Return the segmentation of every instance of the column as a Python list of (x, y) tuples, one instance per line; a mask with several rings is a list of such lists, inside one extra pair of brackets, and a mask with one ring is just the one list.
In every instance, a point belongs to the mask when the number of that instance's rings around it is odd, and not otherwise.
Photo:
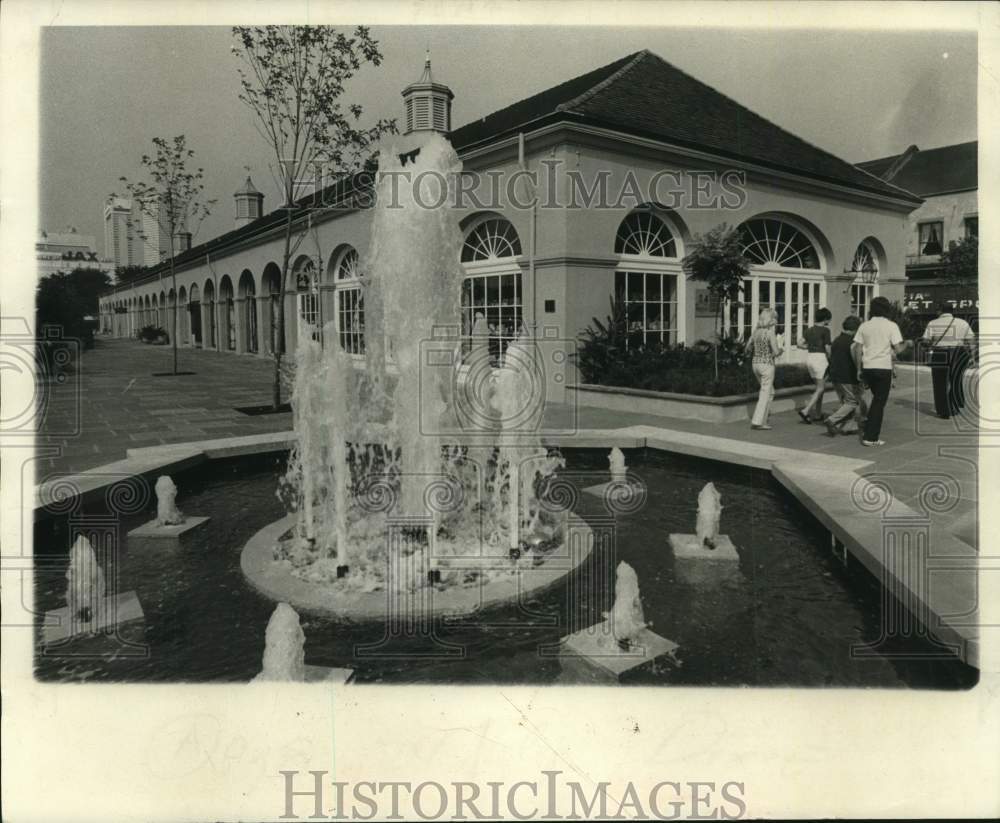
[(285, 326), (285, 354), (291, 356), (295, 353), (298, 330), (297, 295), (294, 291), (286, 293), (284, 306)]
[[(831, 330), (835, 337), (839, 332), (844, 318), (851, 314), (851, 286), (855, 280), (855, 273), (849, 273), (842, 275), (826, 275), (826, 301), (823, 305), (830, 310), (833, 316), (831, 324)], [(816, 306), (814, 310), (820, 307)]]
[(257, 302), (258, 349), (258, 356), (266, 358), (272, 355), (270, 343), (271, 339), (270, 296), (260, 296), (255, 298)]
[(234, 319), (236, 331), (235, 340), (236, 345), (235, 348), (236, 353), (241, 354), (245, 353), (247, 349), (246, 342), (246, 333), (247, 335), (245, 308), (245, 297), (236, 297), (234, 301)]

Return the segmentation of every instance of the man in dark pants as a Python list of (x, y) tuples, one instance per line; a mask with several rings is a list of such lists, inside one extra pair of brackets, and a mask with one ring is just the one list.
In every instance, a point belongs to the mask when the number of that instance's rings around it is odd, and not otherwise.
[(860, 326), (855, 335), (852, 350), (855, 362), (860, 363), (859, 382), (868, 386), (872, 393), (872, 399), (864, 429), (862, 444), (867, 447), (881, 446), (885, 444), (880, 438), (884, 412), (892, 384), (893, 355), (901, 352), (912, 345), (912, 341), (904, 341), (898, 325), (889, 319), (893, 307), (887, 299), (880, 296), (871, 301), (869, 319)]
[(939, 417), (946, 418), (957, 414), (964, 406), (964, 374), (972, 359), (971, 350), (975, 343), (975, 335), (967, 322), (952, 315), (950, 306), (944, 301), (938, 304), (938, 317), (927, 325), (923, 339), (929, 350), (929, 361), (931, 366), (935, 410)]

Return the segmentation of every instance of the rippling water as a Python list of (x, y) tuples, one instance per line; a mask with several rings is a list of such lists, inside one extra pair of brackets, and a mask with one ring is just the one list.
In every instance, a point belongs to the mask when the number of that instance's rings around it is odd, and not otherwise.
[[(880, 594), (877, 585), (862, 569), (846, 569), (830, 554), (828, 536), (765, 472), (653, 452), (628, 452), (629, 470), (648, 484), (646, 506), (615, 521), (615, 557), (600, 551), (574, 575), (572, 600), (563, 584), (519, 606), (491, 611), (461, 625), (439, 625), (434, 640), (386, 639), (381, 626), (350, 626), (302, 615), (308, 664), (354, 667), (359, 682), (565, 683), (558, 660), (544, 652), (569, 631), (595, 623), (610, 605), (601, 570), (626, 559), (638, 573), (646, 616), (655, 631), (679, 644), (679, 666), (663, 660), (639, 668), (628, 677), (629, 682), (684, 685), (966, 688), (976, 683), (977, 672), (953, 659), (916, 659), (936, 649), (920, 639), (892, 644), (894, 656), (852, 657), (850, 648), (879, 639)], [(274, 493), (283, 463), (269, 458), (238, 458), (176, 476), (181, 510), (212, 519), (178, 547), (125, 547), (113, 569), (120, 591), (136, 591), (146, 620), (120, 628), (119, 637), (78, 639), (49, 649), (35, 660), (39, 679), (61, 681), (248, 681), (259, 671), (266, 623), (275, 605), (245, 583), (239, 565), (241, 547), (255, 531), (285, 514)], [(723, 496), (722, 532), (729, 535), (740, 553), (739, 567), (730, 570), (676, 563), (666, 540), (669, 532), (693, 533), (698, 490), (711, 479)], [(70, 543), (65, 516), (36, 525), (35, 550), (50, 561), (37, 576), (36, 605), (44, 611), (64, 605), (66, 555)], [(607, 451), (567, 451), (567, 474), (607, 471)], [(609, 528), (601, 499), (582, 493), (576, 510), (598, 530)], [(122, 543), (127, 532), (152, 517), (155, 500), (147, 512), (124, 518), (118, 531)], [(580, 591), (601, 591), (600, 598), (580, 598)]]

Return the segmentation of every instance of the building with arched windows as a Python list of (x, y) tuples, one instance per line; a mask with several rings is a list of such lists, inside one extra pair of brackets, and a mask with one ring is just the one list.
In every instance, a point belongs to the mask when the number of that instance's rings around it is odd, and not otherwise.
[[(491, 352), (497, 360), (522, 326), (567, 348), (594, 319), (608, 316), (610, 300), (618, 298), (627, 312), (628, 345), (688, 344), (713, 336), (719, 315), (726, 334), (747, 336), (761, 308), (775, 308), (790, 360), (800, 356), (794, 345), (821, 305), (831, 309), (836, 326), (849, 313), (865, 313), (873, 295), (903, 300), (907, 216), (922, 199), (803, 141), (645, 50), (546, 90), (457, 129), (450, 128), (452, 91), (432, 78), (428, 59), (422, 78), (404, 90), (404, 134), (395, 139), (396, 151), (412, 155), (431, 132), (445, 133), (462, 160), (468, 195), (455, 205), (463, 235), (461, 305), (463, 335), (488, 328)], [(250, 179), (237, 195), (236, 229), (177, 256), (178, 296), (164, 293), (158, 272), (101, 297), (102, 327), (109, 334), (131, 335), (151, 316), (169, 330), (169, 310), (181, 311), (181, 344), (268, 357), (277, 345), (292, 349), (300, 321), (328, 329), (322, 344), (339, 346), (363, 362), (366, 336), (363, 275), (371, 230), (370, 179), (358, 175), (301, 201), (293, 220), (301, 242), (291, 263), (289, 293), (283, 306), (279, 298), (285, 212), (280, 209), (247, 222), (246, 192), (259, 196)], [(740, 299), (718, 310), (703, 285), (685, 278), (681, 261), (697, 237), (724, 223), (738, 228), (751, 270)], [(561, 357), (547, 371), (553, 398), (574, 379), (572, 358)], [(538, 199), (532, 207), (522, 185), (526, 181)], [(278, 339), (281, 311), (285, 319), (284, 340)]]

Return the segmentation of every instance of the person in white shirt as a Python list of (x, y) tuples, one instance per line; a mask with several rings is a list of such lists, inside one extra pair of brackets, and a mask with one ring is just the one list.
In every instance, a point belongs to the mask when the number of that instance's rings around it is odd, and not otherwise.
[(871, 300), (869, 319), (860, 326), (855, 334), (852, 350), (855, 362), (859, 364), (859, 381), (870, 388), (872, 398), (862, 440), (863, 445), (871, 447), (885, 445), (880, 436), (885, 408), (892, 384), (893, 356), (912, 345), (912, 341), (904, 341), (898, 325), (889, 318), (893, 309), (887, 298), (876, 297)]
[(929, 350), (929, 359), (932, 370), (932, 378), (935, 409), (938, 416), (946, 419), (953, 415), (957, 415), (964, 406), (964, 374), (972, 359), (972, 349), (975, 344), (975, 336), (969, 324), (963, 319), (954, 317), (947, 302), (941, 301), (938, 305), (938, 317), (930, 322), (924, 332), (923, 339)]

